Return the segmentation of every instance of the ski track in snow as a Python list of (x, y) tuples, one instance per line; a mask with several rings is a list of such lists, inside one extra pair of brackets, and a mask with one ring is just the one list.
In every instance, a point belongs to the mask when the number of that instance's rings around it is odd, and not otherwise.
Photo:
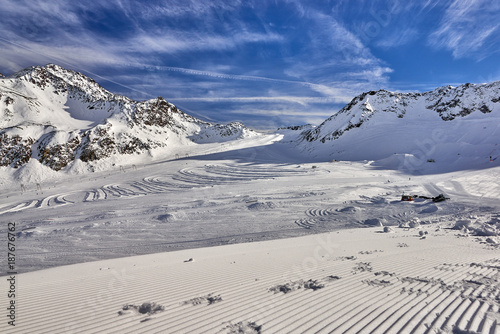
[[(262, 333), (423, 333), (450, 332), (454, 328), (463, 331), (483, 333), (497, 333), (499, 329), (498, 315), (500, 303), (500, 259), (494, 251), (484, 249), (473, 254), (467, 250), (480, 247), (467, 239), (452, 238), (451, 232), (434, 233), (428, 228), (438, 241), (427, 247), (417, 245), (428, 241), (420, 241), (413, 231), (399, 231), (396, 235), (378, 234), (371, 228), (360, 238), (366, 238), (371, 233), (374, 250), (368, 249), (347, 232), (332, 238), (340, 247), (329, 256), (316, 258), (316, 266), (301, 267), (318, 242), (303, 243), (298, 239), (297, 246), (281, 251), (277, 249), (262, 251), (263, 245), (244, 246), (236, 262), (226, 263), (224, 273), (219, 272), (220, 261), (229, 261), (231, 254), (221, 258), (210, 256), (204, 260), (202, 252), (194, 252), (195, 262), (186, 264), (173, 254), (171, 259), (158, 261), (153, 272), (134, 267), (142, 261), (138, 258), (109, 269), (104, 263), (88, 264), (84, 280), (80, 274), (65, 277), (47, 273), (52, 280), (25, 283), (25, 295), (29, 295), (29, 301), (24, 301), (23, 314), (42, 321), (25, 322), (9, 332), (16, 333), (90, 333), (95, 332), (120, 333), (226, 333), (227, 324), (254, 320), (262, 329)], [(286, 293), (269, 291), (272, 286), (300, 279), (306, 281), (312, 278), (323, 286), (315, 290), (302, 288)], [(117, 313), (127, 304), (153, 301), (163, 306), (164, 310), (155, 314), (142, 314), (131, 312)], [(396, 246), (399, 240), (404, 240), (410, 245), (403, 250), (405, 256), (396, 256), (402, 250)], [(213, 305), (203, 300), (210, 295), (221, 296)], [(303, 269), (287, 278), (286, 273), (296, 266)], [(347, 258), (336, 254), (356, 255)], [(464, 255), (457, 261), (457, 252)], [(294, 256), (283, 257), (288, 252)]]
[(29, 209), (36, 208), (36, 209), (49, 207), (60, 206), (70, 204), (74, 204), (74, 202), (68, 200), (64, 197), (68, 194), (63, 194), (59, 195), (54, 195), (46, 197), (41, 200), (34, 200), (19, 204), (9, 209), (0, 211), (0, 215), (5, 213), (12, 212), (17, 212), (23, 210)]
[(9, 212), (16, 212), (27, 209), (35, 207), (37, 207), (40, 202), (41, 201), (34, 200), (32, 201), (26, 202), (18, 204), (13, 207), (6, 210), (0, 212), (0, 214), (6, 213)]
[[(198, 168), (183, 168), (171, 177), (155, 176), (146, 177), (139, 181), (126, 184), (108, 184), (96, 189), (89, 190), (85, 192), (82, 202), (89, 202), (114, 198), (143, 196), (168, 192), (174, 192), (180, 189), (200, 188), (210, 186), (215, 186), (275, 178), (305, 175), (306, 171), (300, 171), (279, 167), (260, 167), (234, 166), (228, 164), (224, 165), (208, 165)], [(0, 214), (33, 208), (40, 208), (58, 205), (74, 204), (74, 202), (65, 199), (64, 194), (59, 195), (51, 195), (39, 201), (32, 201), (16, 205), (15, 207), (6, 210), (0, 211)], [(78, 197), (75, 191), (72, 195)]]

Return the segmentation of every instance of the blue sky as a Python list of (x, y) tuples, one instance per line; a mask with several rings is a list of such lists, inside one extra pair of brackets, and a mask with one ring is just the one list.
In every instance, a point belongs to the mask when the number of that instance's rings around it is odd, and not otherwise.
[(443, 85), (500, 81), (500, 2), (483, 0), (418, 1), (414, 0), (373, 1), (363, 0), (340, 1), (254, 0), (209, 1), (195, 0), (142, 1), (122, 0), (92, 1), (0, 0), (2, 15), (0, 22), (0, 72), (7, 75), (29, 66), (54, 63), (89, 75), (110, 91), (141, 100), (162, 96), (190, 114), (217, 122), (241, 121), (251, 127), (265, 129), (309, 123), (318, 124), (338, 110), (355, 96), (365, 91), (383, 89), (398, 91), (427, 91)]

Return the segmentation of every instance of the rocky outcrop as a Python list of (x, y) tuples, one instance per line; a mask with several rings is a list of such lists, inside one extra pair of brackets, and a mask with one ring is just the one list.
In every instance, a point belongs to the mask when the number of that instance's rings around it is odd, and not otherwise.
[(164, 127), (171, 126), (175, 123), (173, 120), (173, 114), (179, 114), (180, 112), (173, 104), (169, 103), (161, 97), (160, 97), (155, 100), (151, 102), (142, 103), (138, 103), (135, 110), (134, 115), (134, 122), (137, 124), (143, 124), (149, 126), (153, 126)]
[(0, 135), (0, 166), (10, 166), (16, 168), (26, 163), (30, 160), (32, 151), (31, 152), (31, 147), (34, 142), (34, 138), (23, 138), (17, 135), (11, 136), (4, 133)]

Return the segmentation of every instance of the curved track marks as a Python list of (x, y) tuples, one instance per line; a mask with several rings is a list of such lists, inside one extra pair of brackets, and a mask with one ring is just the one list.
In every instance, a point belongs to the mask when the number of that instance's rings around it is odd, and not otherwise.
[(305, 218), (299, 219), (295, 221), (295, 224), (303, 228), (309, 229), (315, 226), (319, 222), (324, 219), (328, 218), (328, 216), (330, 216), (335, 215), (336, 211), (335, 209), (324, 209), (313, 208), (305, 210), (305, 213), (307, 217), (308, 218)]
[(25, 202), (12, 206), (11, 208), (0, 211), (0, 215), (5, 213), (12, 212), (16, 212), (32, 208), (37, 207), (39, 207), (41, 201), (37, 200), (30, 200), (32, 201)]
[[(90, 202), (111, 199), (128, 198), (133, 197), (150, 195), (168, 192), (173, 192), (185, 189), (201, 188), (208, 187), (282, 177), (306, 175), (309, 171), (300, 169), (277, 165), (269, 165), (233, 164), (227, 163), (218, 165), (214, 164), (209, 164), (202, 166), (181, 169), (171, 176), (158, 175), (145, 177), (141, 180), (122, 184), (117, 183), (107, 184), (98, 188), (88, 190), (81, 194), (81, 202)], [(66, 194), (57, 194), (46, 197), (41, 200), (35, 200), (14, 205), (0, 212), (0, 214), (19, 211), (34, 208), (52, 207), (58, 205), (72, 204), (73, 202), (65, 199)]]
[(336, 210), (334, 209), (308, 209), (305, 214), (311, 217), (324, 217), (332, 215), (336, 213)]

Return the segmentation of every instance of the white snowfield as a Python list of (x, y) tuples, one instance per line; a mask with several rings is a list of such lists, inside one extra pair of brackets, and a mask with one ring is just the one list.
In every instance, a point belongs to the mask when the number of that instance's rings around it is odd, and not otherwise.
[(435, 226), (426, 226), (418, 231), (428, 232), (426, 239), (422, 239), (416, 230), (398, 230), (393, 233), (383, 233), (381, 228), (356, 229), (288, 239), (204, 248), (72, 265), (24, 274), (19, 277), (20, 296), (17, 300), (19, 314), (15, 328), (2, 327), (10, 333), (345, 333), (452, 333), (498, 333), (499, 313), (498, 293), (498, 273), (500, 265), (497, 249), (445, 229), (437, 230)]
[[(38, 183), (26, 183), (23, 190), (11, 182), (3, 193), (0, 211), (3, 222), (16, 222), (17, 265), (21, 274), (17, 275), (16, 326), (9, 326), (6, 317), (0, 325), (1, 332), (16, 333), (356, 333), (434, 333), (439, 332), (498, 333), (500, 296), (499, 213), (500, 186), (498, 181), (500, 170), (493, 161), (488, 169), (466, 170), (436, 174), (413, 175), (377, 167), (368, 162), (297, 162), (300, 157), (290, 146), (280, 141), (282, 135), (263, 135), (258, 137), (220, 144), (198, 145), (169, 159), (159, 159), (141, 164), (137, 161), (124, 162), (107, 171), (54, 177), (44, 174), (48, 168), (33, 163), (32, 174), (42, 177)], [(450, 200), (439, 202), (418, 198), (411, 202), (400, 202), (402, 193), (435, 196), (443, 192)], [(7, 292), (9, 275), (0, 278)]]
[[(263, 135), (237, 124), (227, 127), (204, 123), (177, 111), (163, 99), (134, 105), (138, 111), (149, 103), (163, 103), (169, 108), (160, 110), (183, 130), (133, 123), (136, 138), (169, 143), (131, 154), (114, 154), (86, 162), (78, 158), (79, 151), (62, 166), (56, 171), (36, 158), (44, 154), (34, 143), (32, 156), (26, 163), (20, 158), (18, 167), (0, 166), (0, 213), (5, 260), (10, 238), (16, 260), (1, 261), (1, 333), (489, 333), (500, 333), (500, 173), (498, 145), (500, 117), (498, 83), (475, 87), (447, 88), (420, 95), (402, 95), (386, 92), (363, 95), (317, 128), (285, 129)], [(7, 105), (8, 125), (2, 127), (11, 138), (28, 135), (45, 145), (49, 139), (62, 147), (72, 134), (83, 140), (82, 130), (108, 123), (114, 132), (108, 137), (118, 140), (130, 132), (123, 117), (136, 114), (107, 109), (110, 98), (114, 107), (133, 102), (113, 95), (78, 75), (51, 67), (101, 102), (101, 108), (88, 109), (92, 101), (69, 106), (64, 84), (57, 96), (15, 85), (13, 78), (2, 79), (1, 98), (23, 95)], [(44, 108), (29, 102), (32, 95), (62, 117), (56, 121), (40, 112)], [(401, 201), (403, 194), (415, 196), (413, 201)], [(35, 125), (22, 122), (31, 117), (36, 117)], [(429, 105), (442, 109), (439, 118)], [(15, 224), (14, 238), (6, 231)]]

